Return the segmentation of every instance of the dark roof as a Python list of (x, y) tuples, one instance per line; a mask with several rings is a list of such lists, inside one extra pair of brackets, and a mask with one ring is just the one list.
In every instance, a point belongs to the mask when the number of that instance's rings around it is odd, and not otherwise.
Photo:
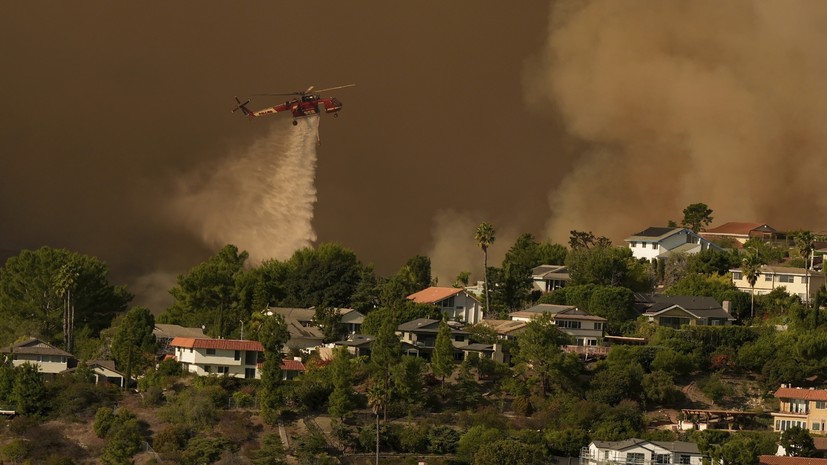
[(684, 229), (677, 227), (650, 227), (642, 231), (634, 234), (633, 233), (632, 237), (658, 238), (668, 234), (677, 230)]
[(677, 306), (683, 309), (699, 318), (721, 318), (731, 320), (736, 319), (722, 308), (714, 298), (705, 296), (675, 296), (653, 295), (648, 297), (649, 301), (644, 311), (645, 314), (656, 314), (670, 308)]
[[(423, 318), (419, 318), (411, 321), (400, 324), (397, 329), (403, 332), (426, 333), (437, 333), (439, 329), (440, 320), (436, 320)], [(468, 332), (460, 330), (454, 328), (450, 328), (451, 334), (469, 334)]]
[(9, 353), (13, 352), (17, 354), (38, 355), (57, 355), (69, 357), (72, 357), (72, 354), (51, 345), (43, 341), (36, 338), (30, 338), (26, 340), (0, 349), (0, 352), (5, 353)]

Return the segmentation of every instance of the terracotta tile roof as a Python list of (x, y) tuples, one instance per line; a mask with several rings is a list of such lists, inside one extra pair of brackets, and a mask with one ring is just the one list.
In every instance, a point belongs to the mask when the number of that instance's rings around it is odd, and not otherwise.
[(775, 392), (774, 397), (781, 399), (790, 399), (813, 400), (818, 400), (827, 401), (827, 390), (817, 389), (791, 388), (783, 387)]
[(306, 371), (304, 364), (300, 361), (288, 359), (284, 359), (286, 360), (282, 360), (281, 366), (281, 370), (286, 371)]
[(456, 295), (464, 290), (460, 288), (446, 287), (430, 287), (407, 296), (407, 299), (412, 300), (417, 303), (435, 303)]
[(260, 342), (249, 340), (206, 339), (198, 338), (192, 338), (176, 337), (171, 341), (170, 345), (174, 347), (205, 349), (234, 350), (240, 350), (264, 352), (264, 349)]
[(771, 455), (761, 455), (759, 458), (759, 463), (763, 465), (827, 465), (827, 459), (818, 458), (802, 457), (781, 456)]

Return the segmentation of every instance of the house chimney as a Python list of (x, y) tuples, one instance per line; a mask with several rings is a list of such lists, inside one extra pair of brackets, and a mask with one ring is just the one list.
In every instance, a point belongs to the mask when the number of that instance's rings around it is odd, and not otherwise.
[(732, 302), (728, 300), (724, 300), (722, 303), (722, 307), (724, 311), (731, 315), (732, 303)]

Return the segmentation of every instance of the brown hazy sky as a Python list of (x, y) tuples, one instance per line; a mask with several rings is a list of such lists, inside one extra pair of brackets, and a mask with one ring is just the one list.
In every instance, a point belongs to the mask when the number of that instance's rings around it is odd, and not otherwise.
[[(501, 234), (491, 252), (501, 258), (511, 239), (523, 231), (565, 242), (569, 229), (586, 229), (619, 240), (636, 231), (680, 217), (687, 204), (705, 201), (714, 211), (715, 221), (763, 221), (778, 227), (824, 228), (825, 202), (821, 193), (827, 111), (823, 82), (827, 74), (824, 2), (613, 1), (505, 2), (492, 0), (204, 3), (20, 2), (2, 0), (0, 22), (0, 95), (0, 252), (5, 256), (47, 244), (97, 256), (109, 263), (115, 281), (137, 290), (155, 278), (164, 283), (212, 254), (216, 247), (181, 209), (182, 180), (211, 188), (208, 195), (185, 195), (187, 201), (217, 206), (209, 221), (218, 222), (241, 188), (254, 197), (297, 198), (266, 184), (251, 194), (259, 180), (248, 153), (252, 145), (292, 129), (287, 115), (249, 121), (229, 112), (234, 96), (356, 83), (357, 87), (332, 93), (346, 104), (340, 118), (321, 119), (322, 146), (316, 147), (315, 196), (311, 227), (318, 241), (337, 241), (388, 275), (414, 254), (430, 254), (441, 283), (451, 283), (456, 272), (480, 265), (472, 229), (482, 221), (492, 222)], [(222, 191), (209, 171), (233, 173), (236, 188)], [(257, 208), (246, 204), (227, 212), (225, 222), (250, 229), (237, 210)], [(277, 102), (257, 97), (251, 107)]]

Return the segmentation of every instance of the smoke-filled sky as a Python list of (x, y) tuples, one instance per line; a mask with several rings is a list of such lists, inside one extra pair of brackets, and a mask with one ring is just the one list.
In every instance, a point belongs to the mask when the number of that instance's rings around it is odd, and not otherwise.
[[(824, 83), (827, 76), (827, 4), (820, 1), (525, 1), (518, 6), (497, 0), (209, 3), (190, 1), (152, 4), (94, 1), (45, 3), (0, 0), (1, 90), (4, 110), (0, 115), (0, 256), (44, 245), (68, 248), (106, 260), (116, 283), (127, 283), (140, 302), (158, 310), (174, 277), (213, 254), (223, 243), (233, 243), (256, 259), (287, 259), (294, 248), (320, 242), (337, 241), (388, 275), (415, 254), (429, 255), (441, 283), (451, 283), (458, 271), (481, 269), (481, 255), (472, 232), (484, 220), (499, 231), (491, 258), (498, 261), (520, 232), (565, 243), (571, 229), (590, 230), (619, 242), (633, 232), (681, 218), (684, 206), (701, 201), (713, 208), (714, 225), (729, 221), (765, 222), (777, 228), (827, 229), (820, 176), (825, 166), (827, 107)], [(231, 111), (234, 97), (354, 84), (358, 87), (331, 92), (345, 104), (340, 117), (317, 120), (321, 145), (315, 144), (315, 127), (293, 127), (287, 114), (248, 121)], [(277, 103), (273, 98), (253, 97), (252, 109)]]

